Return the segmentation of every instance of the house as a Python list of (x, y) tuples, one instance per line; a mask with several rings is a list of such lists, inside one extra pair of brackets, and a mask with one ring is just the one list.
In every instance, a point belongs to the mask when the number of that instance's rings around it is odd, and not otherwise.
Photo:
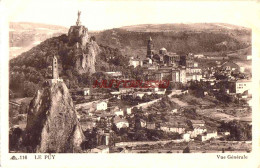
[(202, 135), (199, 135), (199, 139), (203, 142), (204, 141), (210, 140), (211, 138), (215, 138), (219, 135), (217, 135), (217, 131), (213, 130), (212, 131), (208, 131)]
[(201, 120), (188, 120), (188, 124), (194, 126), (192, 127), (203, 126), (205, 125), (205, 121)]
[(174, 82), (186, 83), (187, 82), (186, 71), (185, 67), (180, 67), (182, 68), (174, 69), (171, 71), (171, 80)]
[(224, 70), (227, 71), (225, 70), (230, 71), (235, 71), (239, 72), (240, 68), (239, 66), (231, 61), (228, 61), (224, 62), (221, 66), (221, 70)]
[(114, 123), (118, 129), (122, 128), (129, 127), (129, 122), (125, 119), (123, 119), (119, 117), (115, 117), (114, 119)]
[(90, 88), (83, 88), (82, 91), (83, 91), (83, 95), (86, 96), (90, 95)]
[(171, 113), (175, 114), (179, 111), (177, 109), (173, 109), (171, 112)]
[(119, 88), (119, 92), (122, 94), (132, 92), (133, 90), (133, 88)]
[[(164, 95), (166, 91), (166, 89), (160, 89), (160, 90), (153, 92), (159, 95)], [(152, 94), (147, 94), (150, 95)]]
[(126, 108), (126, 114), (130, 115), (131, 113), (132, 108), (131, 107), (127, 107), (129, 108)]
[(205, 56), (202, 54), (197, 54), (193, 56), (195, 57), (193, 58), (203, 58)]
[(190, 141), (190, 134), (189, 133), (185, 133), (183, 134), (182, 135), (182, 139), (187, 142)]
[(236, 84), (236, 92), (235, 90), (236, 94), (240, 93), (241, 94), (247, 90), (250, 90), (251, 88), (251, 81), (249, 80), (237, 80), (235, 86)]
[(141, 127), (146, 127), (146, 121), (142, 119), (140, 119), (140, 123)]
[(192, 131), (187, 132), (190, 134), (191, 138), (197, 137), (197, 136), (202, 134), (206, 132), (207, 130), (208, 129), (204, 126), (194, 126)]
[(106, 110), (107, 108), (107, 102), (105, 101), (99, 101), (101, 102), (97, 102), (96, 105), (96, 110)]
[(113, 77), (121, 77), (122, 76), (122, 72), (121, 71), (117, 71), (115, 72), (105, 72), (105, 74), (110, 75)]
[(190, 73), (187, 73), (186, 76), (186, 80), (189, 81), (200, 81), (202, 78), (202, 74), (198, 73), (193, 73), (195, 74)]
[(141, 62), (143, 62), (143, 66), (147, 66), (146, 67), (151, 65), (153, 62), (151, 58), (146, 58)]
[(182, 125), (183, 124), (179, 124), (173, 123), (175, 124), (171, 123), (163, 123), (162, 125), (161, 123), (160, 129), (166, 132), (175, 132), (181, 134), (185, 132), (186, 126)]
[(145, 92), (135, 92), (133, 93), (133, 97), (135, 100), (138, 96), (139, 97), (142, 99), (145, 94)]
[(134, 67), (135, 68), (138, 66), (143, 66), (143, 61), (137, 58), (131, 58), (129, 61), (129, 65)]
[(109, 153), (109, 147), (105, 145), (101, 145), (99, 146), (95, 147), (97, 148), (91, 149), (91, 153)]
[(121, 93), (118, 91), (114, 91), (110, 92), (111, 96), (112, 94), (114, 98), (121, 99)]
[(147, 122), (146, 127), (148, 129), (155, 129), (156, 127), (155, 123), (153, 122)]
[(163, 54), (163, 60), (164, 64), (168, 65), (169, 66), (177, 67), (179, 65), (180, 55), (177, 55), (179, 54), (168, 52), (170, 53), (167, 53)]
[(159, 81), (166, 79), (170, 80), (171, 79), (172, 71), (171, 69), (160, 69), (162, 68), (158, 69), (159, 70), (155, 72), (155, 76), (156, 80), (160, 80)]
[(218, 135), (222, 136), (226, 136), (230, 135), (230, 132), (228, 131), (224, 132), (218, 132)]
[(121, 116), (119, 115), (123, 116), (124, 115), (124, 111), (120, 109), (115, 111), (114, 110), (114, 114), (117, 116)]

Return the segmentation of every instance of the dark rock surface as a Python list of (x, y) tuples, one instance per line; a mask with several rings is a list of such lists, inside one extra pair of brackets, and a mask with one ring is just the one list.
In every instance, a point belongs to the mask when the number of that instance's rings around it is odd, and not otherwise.
[(50, 81), (45, 83), (41, 90), (39, 90), (33, 99), (30, 105), (28, 112), (28, 117), (26, 129), (24, 139), (24, 144), (26, 145), (28, 152), (53, 153), (64, 153), (81, 152), (80, 144), (84, 141), (84, 136), (80, 125), (77, 116), (77, 112), (74, 107), (73, 102), (70, 96), (69, 91), (65, 84), (61, 81), (55, 83)]

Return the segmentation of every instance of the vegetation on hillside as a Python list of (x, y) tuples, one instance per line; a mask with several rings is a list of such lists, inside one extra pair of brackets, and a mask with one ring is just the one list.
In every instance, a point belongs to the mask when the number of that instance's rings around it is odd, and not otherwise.
[[(220, 32), (197, 32), (189, 31), (175, 32), (171, 31), (167, 32), (141, 32), (129, 31), (121, 29), (110, 29), (112, 30), (107, 30), (97, 35), (97, 39), (98, 43), (104, 44), (115, 47), (119, 48), (123, 48), (128, 47), (135, 49), (142, 47), (146, 47), (147, 43), (147, 39), (151, 36), (156, 50), (161, 49), (159, 48), (165, 47), (168, 51), (175, 52), (184, 52), (186, 53), (191, 52), (195, 53), (204, 52), (208, 52), (229, 51), (236, 50), (248, 47), (250, 45), (243, 40), (236, 38), (231, 34)], [(251, 37), (251, 32), (246, 30), (236, 30), (233, 34), (240, 34), (249, 38)]]
[[(35, 92), (41, 85), (45, 80), (51, 77), (51, 70), (49, 66), (53, 65), (52, 64), (52, 57), (56, 55), (59, 65), (59, 74), (61, 78), (63, 78), (69, 88), (82, 86), (86, 87), (91, 85), (93, 80), (94, 81), (99, 78), (100, 74), (99, 72), (91, 75), (86, 73), (82, 74), (78, 74), (75, 70), (73, 66), (75, 59), (73, 52), (73, 46), (68, 45), (68, 38), (65, 34), (60, 36), (51, 38), (43, 42), (37, 46), (15, 58), (10, 61), (10, 89), (21, 96), (33, 96)], [(100, 45), (101, 53), (97, 55), (96, 62), (97, 71), (112, 71), (121, 70), (128, 65), (128, 57), (122, 55), (122, 53), (117, 49)]]

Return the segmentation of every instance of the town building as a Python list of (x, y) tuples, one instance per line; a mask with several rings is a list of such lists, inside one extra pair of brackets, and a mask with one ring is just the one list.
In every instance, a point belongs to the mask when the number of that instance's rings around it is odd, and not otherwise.
[(120, 109), (115, 111), (114, 110), (114, 114), (117, 116), (124, 116), (124, 111)]
[(169, 53), (164, 54), (163, 58), (164, 62), (165, 65), (174, 67), (178, 67), (179, 65), (180, 59), (180, 55), (179, 55), (175, 53), (167, 52)]
[(220, 70), (229, 71), (235, 71), (239, 72), (240, 71), (240, 67), (238, 65), (231, 61), (227, 61), (223, 63), (220, 68), (222, 69)]
[(118, 129), (123, 128), (129, 127), (129, 122), (125, 119), (123, 119), (119, 117), (115, 117), (114, 119), (114, 123)]
[(131, 107), (127, 107), (126, 110), (126, 114), (129, 115), (132, 113), (132, 108)]
[(236, 83), (236, 94), (240, 93), (241, 94), (246, 91), (251, 89), (251, 81), (249, 80), (237, 80)]
[(195, 53), (194, 58), (203, 58), (205, 56), (202, 54), (196, 54)]
[(99, 101), (101, 102), (97, 102), (96, 105), (96, 110), (98, 111), (102, 110), (106, 110), (107, 108), (107, 102), (105, 101)]
[(213, 130), (215, 131), (207, 131), (207, 132), (203, 134), (198, 136), (199, 138), (202, 142), (205, 141), (209, 140), (213, 138), (217, 138), (218, 137), (217, 132), (218, 131)]
[(206, 132), (207, 132), (207, 128), (204, 126), (194, 126), (192, 131), (187, 132), (190, 134), (191, 138), (197, 137), (197, 136), (202, 134)]
[(160, 129), (166, 132), (175, 132), (180, 134), (185, 133), (186, 126), (182, 124), (170, 123), (164, 123), (160, 125)]
[(109, 75), (116, 78), (122, 77), (122, 72), (120, 71), (114, 71), (110, 72), (105, 72), (105, 74)]
[(90, 95), (90, 90), (91, 92), (90, 88), (83, 88), (83, 95), (86, 96)]
[(156, 124), (153, 122), (147, 122), (146, 124), (146, 128), (149, 129), (155, 129), (156, 128)]
[(180, 64), (181, 66), (185, 66), (186, 68), (190, 68), (194, 66), (194, 55), (191, 53), (187, 54), (189, 55), (181, 55), (180, 58)]
[(146, 121), (142, 119), (140, 119), (140, 123), (141, 127), (146, 127)]
[(138, 58), (134, 58), (132, 57), (129, 61), (129, 65), (134, 67), (135, 69), (137, 66), (141, 66), (142, 68), (143, 64), (143, 61), (142, 60)]
[(190, 138), (190, 134), (189, 133), (185, 133), (183, 134), (182, 135), (182, 139), (187, 142), (189, 142), (191, 137)]
[(190, 120), (186, 121), (189, 122), (187, 123), (193, 127), (201, 126), (205, 126), (205, 121), (201, 120)]

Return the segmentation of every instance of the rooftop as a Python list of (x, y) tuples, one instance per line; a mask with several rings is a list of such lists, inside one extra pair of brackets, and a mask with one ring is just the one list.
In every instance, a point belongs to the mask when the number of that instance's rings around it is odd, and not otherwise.
[(201, 120), (190, 120), (192, 124), (205, 124), (205, 121)]

